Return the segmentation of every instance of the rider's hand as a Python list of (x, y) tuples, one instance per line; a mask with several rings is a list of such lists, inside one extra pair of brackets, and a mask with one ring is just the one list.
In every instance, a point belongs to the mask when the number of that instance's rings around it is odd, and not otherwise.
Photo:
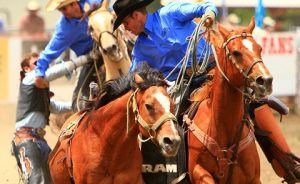
[(35, 80), (35, 86), (39, 88), (49, 88), (49, 82), (42, 77), (38, 76), (40, 77), (36, 77)]
[(202, 17), (204, 20), (205, 18), (205, 26), (208, 27), (212, 27), (215, 17), (215, 13), (213, 11), (209, 11), (205, 13)]

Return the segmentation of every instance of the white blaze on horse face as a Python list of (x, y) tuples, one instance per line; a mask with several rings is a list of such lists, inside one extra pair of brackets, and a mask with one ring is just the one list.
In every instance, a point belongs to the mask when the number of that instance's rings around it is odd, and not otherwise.
[(155, 96), (153, 97), (157, 99), (157, 100), (165, 110), (166, 113), (170, 112), (170, 103), (169, 98), (164, 95), (165, 94), (160, 93), (156, 93), (152, 95)]
[[(161, 93), (157, 93), (153, 94), (153, 95), (165, 110), (165, 113), (169, 113), (170, 111), (170, 101), (168, 97)], [(171, 123), (172, 130), (175, 132), (177, 131), (175, 127), (174, 123), (175, 122)]]
[(253, 43), (247, 39), (243, 39), (242, 42), (245, 47), (251, 52), (253, 53), (254, 52), (253, 49)]

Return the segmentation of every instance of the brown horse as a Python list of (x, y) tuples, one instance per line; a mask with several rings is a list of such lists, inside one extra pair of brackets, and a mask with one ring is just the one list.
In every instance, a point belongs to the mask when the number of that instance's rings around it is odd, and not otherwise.
[(105, 78), (106, 81), (117, 78), (128, 73), (129, 69), (131, 65), (131, 60), (128, 54), (126, 42), (126, 39), (124, 35), (124, 29), (121, 25), (114, 33), (113, 28), (115, 17), (108, 9), (109, 4), (109, 0), (104, 0), (100, 7), (94, 6), (86, 13), (89, 19), (88, 24), (88, 28), (91, 35), (93, 39), (98, 45), (104, 62), (106, 75)]
[(132, 73), (117, 80), (111, 81), (106, 84), (106, 93), (101, 102), (102, 106), (96, 110), (90, 112), (78, 113), (70, 118), (63, 127), (63, 133), (70, 127), (76, 122), (81, 121), (76, 126), (78, 127), (73, 135), (71, 140), (58, 142), (49, 159), (49, 164), (50, 170), (54, 183), (71, 183), (70, 176), (72, 176), (75, 183), (106, 184), (120, 183), (125, 184), (142, 184), (142, 157), (137, 138), (142, 137), (151, 139), (161, 150), (161, 153), (166, 156), (172, 156), (176, 155), (179, 147), (180, 141), (175, 122), (176, 118), (172, 113), (174, 110), (174, 101), (168, 96), (167, 89), (167, 85), (160, 73), (152, 69), (147, 64), (140, 67), (138, 72)]
[(195, 93), (193, 98), (201, 101), (197, 109), (193, 118), (185, 118), (190, 131), (188, 132), (189, 168), (190, 179), (194, 183), (234, 183), (260, 183), (260, 172), (259, 157), (257, 152), (253, 130), (253, 124), (249, 118), (247, 108), (250, 101), (256, 100), (272, 93), (272, 77), (261, 59), (261, 53), (262, 49), (252, 37), (252, 32), (255, 26), (253, 16), (250, 23), (247, 27), (233, 30), (228, 30), (221, 25), (218, 25), (219, 34), (210, 30), (209, 39), (215, 47), (217, 56), (216, 61), (218, 66), (215, 71), (213, 80), (202, 87), (200, 91)]

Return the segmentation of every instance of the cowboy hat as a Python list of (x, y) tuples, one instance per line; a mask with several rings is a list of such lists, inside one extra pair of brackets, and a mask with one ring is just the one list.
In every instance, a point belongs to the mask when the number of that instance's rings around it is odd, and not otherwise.
[(236, 14), (232, 13), (228, 15), (227, 19), (229, 23), (236, 25), (240, 23), (240, 19)]
[(268, 16), (264, 18), (263, 21), (264, 25), (266, 26), (270, 26), (271, 27), (275, 26), (276, 23), (275, 20)]
[(26, 10), (33, 11), (38, 11), (40, 8), (40, 6), (38, 2), (34, 0), (33, 0), (28, 3), (26, 8), (28, 9)]
[(79, 1), (77, 0), (48, 0), (48, 2), (46, 6), (46, 11), (52, 11), (56, 9), (58, 9), (71, 3), (74, 2)]
[(129, 14), (138, 9), (146, 6), (152, 2), (154, 1), (152, 0), (118, 0), (113, 4), (113, 8), (117, 16), (117, 18), (114, 24), (114, 30), (116, 30), (120, 25), (125, 17), (127, 17)]

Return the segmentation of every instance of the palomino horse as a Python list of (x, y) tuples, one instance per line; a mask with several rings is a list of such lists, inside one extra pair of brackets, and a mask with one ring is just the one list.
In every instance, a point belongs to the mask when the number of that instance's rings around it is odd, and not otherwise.
[(92, 7), (87, 13), (89, 19), (88, 26), (89, 31), (91, 35), (94, 40), (98, 45), (104, 61), (106, 77), (105, 78), (106, 81), (117, 78), (128, 73), (129, 69), (131, 65), (131, 60), (128, 54), (124, 33), (124, 29), (121, 25), (113, 34), (113, 27), (115, 18), (113, 14), (108, 10), (109, 0), (104, 0), (102, 3), (100, 8), (96, 6)]
[(78, 113), (69, 119), (64, 126), (63, 132), (67, 131), (67, 126), (74, 125), (74, 122), (81, 122), (77, 126), (76, 132), (72, 135), (72, 139), (68, 140), (68, 144), (64, 142), (58, 142), (49, 159), (49, 165), (52, 178), (55, 183), (70, 183), (70, 176), (73, 176), (74, 183), (88, 183), (93, 184), (97, 183), (106, 184), (120, 183), (125, 184), (142, 184), (142, 157), (137, 138), (140, 137), (145, 137), (150, 139), (161, 149), (161, 153), (166, 156), (172, 156), (176, 155), (181, 141), (176, 128), (176, 118), (172, 113), (174, 110), (174, 101), (168, 96), (167, 89), (167, 85), (162, 76), (158, 71), (152, 69), (147, 65), (143, 65), (139, 71), (109, 82), (105, 86), (106, 92), (103, 100), (112, 99), (104, 105), (102, 100), (102, 106), (96, 110), (90, 112)]
[(241, 183), (245, 184), (250, 183), (260, 183), (260, 171), (259, 158), (254, 140), (253, 125), (248, 115), (247, 107), (250, 101), (258, 99), (270, 94), (272, 90), (272, 77), (261, 59), (261, 53), (262, 49), (252, 37), (252, 32), (255, 26), (253, 16), (250, 23), (247, 27), (233, 30), (228, 30), (221, 25), (218, 25), (219, 34), (210, 31), (209, 39), (215, 47), (217, 56), (216, 61), (218, 66), (215, 71), (213, 80), (196, 92), (192, 98), (198, 100), (200, 104), (196, 110), (194, 107), (195, 116), (185, 117), (190, 131), (188, 133), (189, 163), (189, 170), (190, 178), (193, 183), (226, 183), (230, 184)]

